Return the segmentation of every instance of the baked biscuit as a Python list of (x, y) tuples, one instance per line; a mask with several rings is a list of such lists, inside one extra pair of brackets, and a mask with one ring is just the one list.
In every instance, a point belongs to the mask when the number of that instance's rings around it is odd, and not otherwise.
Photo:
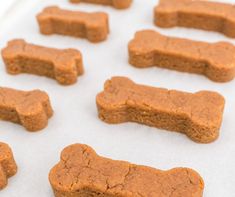
[(62, 153), (60, 162), (50, 171), (49, 178), (53, 190), (56, 197), (96, 197), (100, 196), (105, 197), (112, 197), (116, 196), (121, 197), (168, 197), (202, 197), (203, 194), (204, 184), (203, 180), (198, 173), (191, 169), (185, 168), (177, 168), (167, 171), (160, 170), (149, 167), (132, 164), (124, 161), (117, 161), (102, 157), (96, 154), (94, 150), (88, 146), (79, 144), (74, 144), (64, 149)]
[(77, 77), (83, 74), (84, 70), (83, 69), (82, 55), (78, 50), (72, 49), (58, 50), (60, 49), (49, 48), (35, 45), (26, 43), (24, 40), (13, 40), (8, 43), (7, 47), (2, 50), (2, 56), (5, 63), (6, 67), (8, 73), (13, 74), (27, 73), (49, 77), (57, 80), (61, 84), (65, 85), (69, 85), (73, 84), (77, 81)]
[(164, 36), (155, 31), (149, 30), (145, 30), (137, 32), (134, 39), (130, 41), (128, 48), (129, 48), (129, 63), (134, 66), (139, 68), (143, 68), (155, 66), (166, 68), (183, 72), (195, 73), (207, 76), (210, 79), (216, 82), (227, 82), (232, 80), (235, 76), (235, 46), (231, 44), (226, 42), (210, 43), (188, 40), (188, 39), (177, 38)]
[(135, 122), (162, 129), (184, 133), (191, 139), (196, 142), (203, 143), (208, 143), (218, 139), (220, 127), (221, 126), (225, 100), (221, 95), (215, 92), (205, 91), (201, 91), (193, 94), (174, 90), (170, 90), (142, 85), (136, 84), (128, 78), (122, 77), (114, 77), (110, 80), (107, 80), (104, 86), (104, 91), (98, 94), (96, 99), (98, 110), (99, 118), (106, 123), (115, 124), (126, 122)]
[(40, 32), (46, 35), (57, 34), (70, 36), (88, 39), (90, 42), (100, 42), (106, 40), (109, 32), (109, 28), (108, 15), (103, 12), (94, 12), (92, 13), (76, 11), (63, 10), (58, 7), (54, 6), (55, 7), (48, 7), (43, 10), (37, 17), (38, 22), (40, 27)]
[(208, 1), (206, 0), (160, 0), (159, 5), (155, 7), (154, 11), (155, 19), (155, 24), (160, 27), (166, 28), (178, 26), (186, 27), (219, 32), (229, 37), (235, 38), (235, 9), (234, 5), (225, 3)]

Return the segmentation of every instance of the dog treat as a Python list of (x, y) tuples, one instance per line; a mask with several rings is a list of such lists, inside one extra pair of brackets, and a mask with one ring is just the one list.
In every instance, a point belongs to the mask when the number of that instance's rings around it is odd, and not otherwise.
[(13, 154), (10, 148), (7, 144), (0, 142), (0, 190), (1, 190), (6, 187), (8, 182), (8, 178), (9, 178), (15, 175), (17, 171), (17, 166), (14, 159)]
[(40, 28), (41, 33), (47, 35), (55, 34), (66, 35), (75, 37), (86, 38), (92, 42), (98, 42), (106, 40), (107, 36), (109, 32), (109, 27), (108, 16), (106, 13), (100, 12), (89, 13), (85, 12), (73, 11), (64, 10), (54, 6), (55, 7), (48, 7), (44, 9), (42, 13), (40, 13), (37, 17)]
[(52, 116), (53, 112), (51, 106), (48, 95), (46, 93), (39, 90), (29, 91), (21, 91), (8, 88), (0, 88), (0, 119), (9, 121), (20, 124), (30, 131), (35, 131), (40, 130), (46, 127), (48, 122), (48, 119)]
[(155, 12), (155, 24), (160, 27), (167, 28), (177, 26), (187, 27), (191, 28), (195, 28), (212, 31), (220, 32), (224, 34), (229, 37), (235, 37), (235, 7), (231, 4), (222, 3), (216, 2), (205, 1), (195, 0), (160, 0), (159, 5), (155, 7), (154, 14)]
[(124, 9), (130, 7), (130, 6), (132, 2), (132, 0), (70, 0), (70, 2), (74, 3), (78, 3), (82, 2), (89, 3), (99, 4), (108, 5), (112, 6), (118, 9)]
[(44, 47), (26, 43), (24, 40), (14, 40), (9, 42), (7, 47), (2, 50), (2, 54), (4, 62), (5, 62), (8, 73), (12, 74), (27, 73), (45, 76), (56, 79), (59, 83), (64, 85), (68, 85), (72, 84), (76, 82), (78, 76), (83, 74), (83, 68), (82, 57), (80, 52), (74, 49), (68, 49), (62, 50)]
[(144, 30), (136, 33), (135, 37), (129, 44), (129, 62), (134, 66), (142, 68), (156, 66), (180, 71), (185, 72), (201, 74), (206, 76), (210, 79), (217, 82), (226, 82), (234, 79), (235, 75), (235, 46), (229, 43), (223, 42), (213, 43), (209, 43), (189, 40), (187, 39), (177, 38), (164, 36), (154, 31), (150, 30)]
[(208, 143), (216, 140), (219, 135), (219, 131), (221, 124), (225, 101), (221, 95), (215, 92), (201, 91), (194, 94), (172, 90), (157, 88), (136, 84), (128, 78), (122, 77), (114, 77), (110, 80), (107, 80), (104, 87), (104, 91), (97, 95), (97, 99), (96, 100), (100, 119), (108, 123), (114, 124), (126, 122), (135, 122), (159, 128), (186, 134), (190, 138), (194, 141), (201, 143)]
[(203, 180), (198, 173), (191, 169), (187, 168), (176, 168), (168, 171), (164, 171), (145, 166), (136, 165), (123, 161), (117, 161), (102, 157), (96, 154), (96, 152), (89, 146), (78, 144), (74, 144), (64, 149), (61, 155), (61, 161), (50, 171), (49, 178), (56, 197), (80, 197), (78, 196), (87, 197), (89, 196), (96, 197), (100, 196), (105, 197), (112, 197), (116, 196), (123, 197), (184, 197), (202, 197), (204, 188), (204, 184)]

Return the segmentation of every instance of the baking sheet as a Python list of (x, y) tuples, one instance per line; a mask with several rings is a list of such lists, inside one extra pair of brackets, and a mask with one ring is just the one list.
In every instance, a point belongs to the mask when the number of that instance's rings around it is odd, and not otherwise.
[[(13, 76), (7, 74), (2, 60), (0, 60), (0, 85), (24, 90), (41, 89), (48, 92), (54, 109), (54, 116), (50, 119), (48, 127), (42, 131), (34, 133), (27, 132), (23, 127), (4, 121), (0, 121), (0, 141), (4, 141), (12, 147), (19, 169), (17, 175), (10, 179), (8, 187), (0, 193), (0, 197), (52, 197), (53, 194), (48, 181), (48, 172), (59, 160), (59, 154), (65, 146), (75, 143), (84, 143), (90, 145), (101, 155), (115, 159), (126, 160), (136, 163), (166, 170), (176, 167), (189, 167), (198, 171), (205, 180), (205, 197), (234, 196), (235, 190), (235, 168), (235, 126), (234, 122), (235, 108), (235, 81), (222, 84), (213, 82), (203, 76), (178, 72), (160, 68), (138, 69), (133, 67), (128, 64), (127, 44), (137, 30), (148, 29), (154, 29), (166, 35), (182, 37), (209, 42), (224, 41), (229, 41), (235, 44), (235, 40), (227, 38), (221, 34), (197, 30), (181, 28), (163, 29), (158, 28), (153, 25), (153, 7), (157, 4), (155, 0), (135, 0), (131, 8), (126, 10), (116, 10), (110, 7), (84, 4), (75, 5), (63, 0), (49, 0), (45, 1), (35, 0), (22, 4), (11, 16), (6, 18), (0, 25), (0, 47), (3, 48), (8, 40), (15, 38), (22, 38), (30, 42), (47, 46), (61, 48), (66, 48), (70, 47), (78, 49), (83, 53), (85, 69), (85, 74), (78, 79), (78, 83), (72, 86), (61, 86), (55, 81), (47, 78), (24, 74)], [(214, 90), (222, 94), (226, 99), (226, 105), (220, 139), (213, 143), (204, 145), (195, 143), (182, 134), (170, 132), (133, 123), (128, 123), (117, 125), (108, 125), (98, 119), (95, 101), (96, 94), (102, 90), (104, 81), (109, 78), (116, 75), (129, 77), (135, 81), (143, 84), (191, 92), (202, 90)], [(110, 17), (111, 33), (106, 41), (99, 44), (92, 44), (85, 40), (60, 36), (44, 36), (39, 33), (35, 15), (48, 5), (57, 5), (63, 8), (87, 11), (106, 11)], [(235, 1), (226, 1), (232, 3)]]

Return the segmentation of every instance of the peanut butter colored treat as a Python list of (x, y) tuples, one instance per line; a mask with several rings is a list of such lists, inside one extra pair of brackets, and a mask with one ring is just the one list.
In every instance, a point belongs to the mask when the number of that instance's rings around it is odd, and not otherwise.
[(7, 186), (8, 182), (8, 178), (9, 178), (15, 175), (17, 171), (17, 166), (14, 159), (13, 154), (10, 148), (7, 144), (0, 142), (0, 190), (1, 190)]
[(168, 171), (164, 171), (145, 166), (136, 165), (123, 161), (117, 161), (102, 157), (96, 154), (94, 150), (88, 146), (79, 144), (74, 144), (64, 149), (62, 153), (60, 162), (50, 171), (49, 178), (51, 184), (54, 191), (55, 197), (101, 197), (202, 197), (203, 194), (204, 184), (203, 180), (198, 173), (191, 169), (185, 168), (176, 168)]
[(235, 8), (232, 4), (228, 4), (224, 3), (200, 0), (160, 0), (159, 5), (155, 7), (154, 11), (155, 17), (155, 24), (160, 27), (166, 28), (178, 26), (193, 28), (212, 31), (220, 32), (224, 34), (229, 37), (235, 37)]
[(130, 41), (129, 46), (129, 63), (136, 67), (143, 68), (155, 66), (179, 71), (199, 74), (207, 76), (210, 79), (217, 82), (227, 82), (232, 80), (235, 76), (235, 46), (229, 43), (225, 42), (209, 43), (189, 40), (187, 39), (177, 38), (164, 36), (155, 31), (149, 30), (144, 30), (136, 33), (134, 39)]
[(130, 6), (132, 2), (132, 0), (70, 0), (70, 2), (74, 3), (78, 3), (82, 2), (87, 3), (100, 4), (112, 6), (118, 9), (124, 9), (130, 7)]
[(68, 49), (62, 50), (44, 47), (26, 43), (24, 40), (11, 40), (6, 48), (2, 50), (2, 56), (5, 63), (8, 73), (13, 74), (27, 73), (49, 77), (57, 80), (60, 84), (67, 85), (73, 84), (77, 81), (77, 77), (83, 74), (83, 67), (82, 56), (80, 52), (74, 49)]
[(103, 12), (95, 12), (91, 13), (76, 11), (63, 10), (58, 7), (54, 6), (55, 7), (48, 7), (43, 10), (37, 17), (40, 28), (41, 33), (46, 35), (57, 34), (70, 36), (82, 38), (87, 38), (91, 42), (100, 42), (106, 40), (107, 36), (109, 32), (109, 28), (108, 15)]
[(8, 88), (0, 88), (0, 119), (20, 124), (30, 131), (37, 131), (42, 129), (46, 127), (48, 123), (48, 119), (52, 116), (53, 112), (51, 106), (48, 95), (46, 93), (39, 90), (27, 91), (21, 91)]
[(126, 122), (135, 122), (162, 129), (184, 133), (191, 139), (196, 142), (203, 143), (209, 143), (217, 139), (219, 135), (219, 131), (221, 124), (225, 101), (221, 95), (215, 92), (201, 91), (194, 94), (174, 90), (170, 90), (142, 85), (136, 84), (128, 78), (122, 77), (114, 77), (110, 80), (107, 80), (104, 86), (104, 91), (98, 94), (96, 100), (100, 119), (106, 123), (115, 124)]

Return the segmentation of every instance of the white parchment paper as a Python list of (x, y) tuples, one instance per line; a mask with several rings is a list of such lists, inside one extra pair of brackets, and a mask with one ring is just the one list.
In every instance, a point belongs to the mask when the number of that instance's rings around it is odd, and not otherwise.
[[(60, 85), (55, 81), (47, 78), (24, 74), (13, 76), (7, 74), (2, 60), (0, 60), (0, 85), (24, 90), (41, 89), (48, 92), (54, 109), (54, 116), (50, 119), (48, 127), (42, 131), (34, 133), (27, 132), (23, 127), (9, 122), (0, 121), (0, 141), (4, 141), (12, 147), (19, 169), (17, 175), (10, 179), (8, 187), (0, 193), (1, 197), (53, 197), (48, 178), (48, 172), (59, 160), (59, 154), (65, 146), (75, 143), (84, 143), (90, 145), (101, 155), (115, 159), (124, 160), (165, 170), (176, 167), (189, 167), (198, 171), (205, 180), (205, 197), (232, 197), (235, 193), (235, 87), (235, 81), (222, 84), (213, 82), (203, 76), (178, 72), (160, 68), (138, 69), (133, 67), (128, 64), (127, 44), (137, 30), (148, 29), (154, 29), (166, 35), (181, 37), (210, 42), (229, 41), (235, 44), (235, 40), (227, 38), (221, 34), (185, 28), (159, 29), (153, 25), (153, 7), (157, 4), (157, 0), (135, 0), (131, 8), (126, 10), (116, 10), (110, 7), (84, 4), (74, 5), (65, 0), (35, 0), (24, 3), (0, 24), (0, 48), (3, 48), (8, 40), (16, 38), (22, 38), (30, 42), (51, 47), (64, 48), (72, 47), (78, 49), (83, 53), (85, 69), (85, 75), (80, 77), (77, 84), (65, 87)], [(139, 83), (191, 92), (202, 90), (214, 90), (222, 94), (226, 99), (226, 105), (220, 139), (213, 143), (204, 145), (195, 143), (182, 134), (169, 132), (133, 123), (128, 123), (117, 125), (108, 125), (98, 119), (95, 101), (96, 94), (102, 90), (104, 81), (114, 75), (127, 76)], [(92, 44), (85, 40), (60, 36), (45, 36), (40, 34), (35, 17), (38, 12), (48, 5), (57, 5), (63, 8), (86, 11), (104, 11), (109, 14), (111, 31), (107, 41), (97, 44)], [(5, 1), (1, 0), (0, 6)], [(226, 1), (232, 3), (235, 1)]]

